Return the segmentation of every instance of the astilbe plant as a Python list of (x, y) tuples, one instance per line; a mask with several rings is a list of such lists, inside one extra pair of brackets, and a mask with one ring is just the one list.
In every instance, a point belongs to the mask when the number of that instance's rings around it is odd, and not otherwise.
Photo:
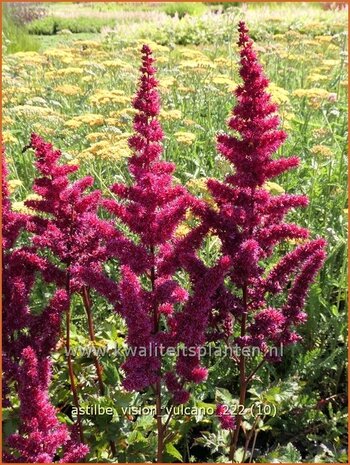
[[(85, 192), (94, 185), (90, 176), (71, 182), (69, 176), (77, 171), (77, 166), (60, 163), (62, 154), (36, 135), (32, 135), (29, 147), (34, 149), (37, 170), (40, 174), (33, 184), (38, 199), (25, 202), (34, 214), (24, 215), (12, 212), (5, 177), (3, 181), (3, 344), (4, 398), (7, 406), (14, 388), (20, 401), (20, 430), (7, 439), (4, 459), (9, 462), (71, 462), (81, 460), (87, 452), (78, 408), (78, 422), (72, 431), (58, 421), (48, 394), (51, 376), (51, 356), (59, 337), (64, 314), (66, 323), (66, 349), (70, 382), (75, 406), (80, 407), (70, 348), (71, 303), (74, 294), (81, 295), (87, 315), (90, 340), (95, 339), (92, 315), (91, 287), (106, 298), (125, 321), (127, 329), (126, 343), (131, 350), (122, 367), (125, 374), (122, 386), (129, 391), (153, 390), (156, 401), (157, 436), (157, 461), (162, 462), (165, 447), (170, 437), (169, 428), (172, 413), (162, 421), (162, 396), (169, 397), (172, 408), (189, 400), (191, 383), (201, 383), (207, 379), (208, 371), (200, 362), (200, 348), (208, 342), (220, 340), (229, 345), (235, 344), (242, 348), (259, 347), (261, 359), (255, 365), (242, 351), (239, 356), (233, 355), (239, 370), (239, 404), (245, 405), (248, 385), (265, 361), (277, 362), (270, 349), (275, 346), (293, 344), (301, 339), (296, 330), (307, 318), (303, 310), (308, 290), (325, 258), (325, 241), (321, 239), (310, 240), (308, 230), (284, 220), (290, 209), (307, 206), (307, 198), (302, 195), (284, 194), (273, 197), (266, 188), (267, 181), (298, 165), (298, 158), (272, 158), (287, 136), (279, 127), (276, 107), (267, 91), (268, 81), (257, 59), (245, 23), (239, 25), (240, 73), (243, 83), (235, 91), (237, 103), (228, 124), (235, 133), (218, 135), (218, 151), (232, 164), (233, 172), (222, 182), (210, 178), (207, 185), (215, 203), (214, 207), (191, 196), (184, 187), (174, 183), (175, 164), (161, 160), (163, 132), (158, 119), (160, 106), (154, 62), (150, 48), (143, 45), (140, 84), (132, 106), (137, 110), (134, 120), (134, 135), (128, 140), (134, 155), (127, 162), (132, 181), (130, 185), (119, 183), (110, 187), (115, 198), (102, 199), (100, 191)], [(215, 412), (222, 428), (230, 431), (230, 460), (234, 460), (242, 422), (242, 415), (233, 416), (225, 405), (219, 404)], [(31, 311), (31, 296), (38, 277), (56, 289), (47, 306), (38, 314)], [(220, 243), (219, 260), (209, 267), (198, 253), (208, 234), (216, 236)], [(190, 209), (197, 218), (197, 224), (185, 238), (176, 238), (176, 231)], [(104, 264), (112, 259), (117, 259), (119, 280), (106, 276)], [(279, 244), (284, 241), (300, 244), (278, 260)], [(99, 360), (94, 356), (100, 395), (105, 392)], [(16, 246), (22, 230), (29, 236), (30, 246)], [(175, 360), (164, 355), (167, 348), (182, 347)], [(98, 208), (103, 207), (116, 221), (99, 219)], [(179, 284), (178, 271), (188, 276), (187, 290)], [(112, 454), (116, 455), (115, 446), (111, 441)]]
[(119, 283), (90, 269), (82, 270), (87, 283), (92, 286), (114, 304), (116, 310), (125, 320), (127, 327), (127, 345), (135, 351), (128, 356), (122, 367), (125, 373), (123, 385), (128, 391), (141, 391), (151, 386), (156, 398), (157, 436), (157, 462), (162, 461), (167, 429), (171, 415), (163, 423), (161, 397), (166, 387), (172, 396), (172, 406), (185, 403), (189, 400), (188, 382), (200, 383), (207, 378), (207, 370), (201, 366), (195, 341), (186, 340), (188, 347), (194, 345), (193, 353), (183, 351), (178, 357), (174, 367), (166, 367), (163, 355), (168, 347), (176, 347), (183, 339), (177, 328), (185, 313), (203, 306), (210, 307), (210, 297), (220, 280), (220, 263), (212, 272), (212, 279), (208, 281), (208, 273), (198, 284), (189, 298), (187, 291), (176, 281), (168, 262), (174, 251), (172, 245), (177, 227), (184, 219), (188, 209), (194, 207), (197, 201), (182, 186), (174, 184), (172, 175), (176, 165), (161, 160), (163, 132), (157, 117), (160, 109), (160, 102), (155, 75), (154, 59), (150, 48), (146, 44), (142, 48), (142, 61), (140, 83), (133, 105), (137, 112), (134, 118), (134, 134), (128, 141), (134, 153), (127, 164), (133, 180), (132, 185), (114, 184), (110, 189), (120, 200), (104, 199), (103, 206), (118, 219), (115, 237), (108, 243), (109, 257), (118, 258), (121, 268), (121, 278)]
[[(234, 131), (234, 135), (220, 134), (217, 139), (217, 150), (233, 165), (233, 173), (228, 175), (224, 182), (212, 179), (208, 180), (207, 185), (217, 208), (208, 207), (202, 214), (203, 222), (220, 240), (220, 248), (223, 255), (230, 257), (232, 265), (223, 284), (216, 293), (216, 301), (209, 319), (208, 340), (221, 338), (240, 347), (259, 347), (261, 354), (261, 362), (247, 372), (247, 358), (242, 351), (239, 357), (235, 357), (239, 369), (240, 405), (244, 405), (248, 384), (265, 361), (276, 361), (269, 348), (276, 346), (293, 344), (300, 340), (296, 327), (306, 321), (307, 316), (303, 309), (309, 287), (325, 259), (325, 243), (323, 239), (308, 240), (309, 234), (307, 229), (285, 221), (286, 214), (292, 209), (307, 206), (307, 199), (304, 195), (284, 194), (274, 196), (264, 187), (267, 181), (298, 165), (299, 159), (295, 157), (273, 159), (273, 155), (286, 138), (286, 133), (279, 129), (279, 119), (276, 113), (277, 109), (267, 90), (269, 82), (259, 63), (245, 23), (239, 22), (240, 74), (243, 82), (235, 91), (237, 102), (227, 126)], [(235, 422), (231, 422), (230, 460), (234, 458), (243, 415), (237, 415)], [(283, 241), (300, 244), (276, 262), (277, 247)], [(192, 233), (200, 237), (201, 231)], [(219, 408), (219, 418), (223, 414)]]
[[(21, 232), (29, 230), (33, 227), (30, 216), (16, 213), (11, 210), (7, 181), (7, 172), (4, 151), (2, 149), (2, 211), (3, 227), (2, 231), (3, 287), (3, 385), (4, 389), (3, 402), (4, 406), (11, 406), (10, 395), (14, 388), (19, 400), (19, 431), (12, 434), (6, 439), (3, 457), (4, 462), (50, 463), (56, 461), (67, 463), (81, 460), (88, 453), (88, 447), (79, 442), (74, 431), (69, 431), (66, 425), (59, 422), (56, 416), (56, 410), (49, 400), (49, 387), (51, 379), (51, 362), (50, 357), (58, 339), (61, 317), (68, 304), (67, 293), (63, 290), (57, 290), (46, 308), (39, 314), (32, 314), (30, 307), (30, 295), (34, 285), (36, 273), (40, 272), (46, 282), (62, 282), (62, 278), (45, 259), (38, 256), (30, 249), (17, 244)], [(59, 460), (59, 453), (63, 448), (63, 456)]]
[[(76, 384), (70, 347), (71, 302), (73, 294), (81, 295), (87, 316), (89, 336), (93, 343), (95, 336), (92, 313), (92, 303), (89, 289), (82, 281), (80, 275), (80, 269), (86, 267), (100, 272), (103, 264), (107, 257), (106, 241), (113, 235), (114, 229), (112, 224), (97, 217), (101, 194), (98, 190), (86, 193), (87, 189), (93, 186), (94, 180), (90, 175), (73, 182), (69, 180), (69, 175), (77, 171), (79, 166), (68, 164), (60, 164), (61, 152), (53, 148), (51, 144), (45, 142), (37, 135), (33, 133), (29, 147), (34, 149), (37, 169), (41, 176), (35, 179), (33, 188), (39, 199), (26, 201), (26, 205), (37, 213), (32, 218), (32, 247), (35, 252), (51, 257), (50, 263), (57, 273), (63, 274), (63, 287), (68, 299), (66, 310), (66, 350), (71, 388), (75, 405), (77, 409), (78, 430), (82, 443), (84, 439), (83, 430), (79, 410), (79, 395)], [(102, 376), (102, 370), (97, 356), (93, 355), (100, 395), (105, 392)], [(112, 455), (116, 453), (114, 443), (110, 442)]]

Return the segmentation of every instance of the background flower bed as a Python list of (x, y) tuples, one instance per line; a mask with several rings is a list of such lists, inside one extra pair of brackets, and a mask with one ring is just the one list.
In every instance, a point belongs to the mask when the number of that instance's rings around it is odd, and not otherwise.
[[(204, 181), (208, 177), (224, 178), (229, 166), (214, 152), (215, 134), (225, 128), (225, 121), (235, 100), (229, 92), (238, 83), (235, 23), (243, 16), (249, 24), (267, 74), (272, 82), (270, 89), (277, 103), (289, 136), (279, 154), (302, 156), (301, 168), (280, 178), (269, 186), (271, 190), (304, 193), (311, 197), (307, 213), (295, 212), (293, 220), (326, 237), (329, 245), (327, 262), (311, 292), (308, 307), (309, 320), (302, 330), (305, 342), (286, 352), (281, 364), (263, 370), (250, 393), (252, 401), (265, 399), (278, 407), (276, 418), (266, 417), (258, 429), (257, 448), (264, 461), (278, 460), (289, 461), (345, 461), (344, 453), (346, 428), (345, 394), (346, 352), (346, 167), (347, 90), (346, 11), (324, 11), (318, 6), (288, 6), (252, 8), (242, 5), (221, 15), (214, 14), (170, 19), (155, 11), (148, 18), (148, 25), (140, 24), (143, 12), (136, 10), (134, 23), (131, 16), (115, 31), (107, 30), (83, 40), (70, 33), (55, 35), (38, 50), (3, 55), (3, 135), (10, 164), (12, 194), (18, 212), (24, 210), (23, 201), (29, 196), (33, 178), (33, 158), (30, 152), (21, 153), (32, 131), (38, 132), (64, 151), (66, 161), (79, 162), (82, 175), (91, 173), (102, 190), (117, 180), (126, 182), (126, 159), (130, 154), (126, 139), (130, 136), (133, 112), (130, 101), (135, 90), (140, 46), (147, 36), (157, 58), (163, 107), (161, 118), (165, 133), (165, 158), (177, 162), (177, 178), (210, 201)], [(118, 434), (119, 461), (147, 461), (147, 433), (152, 426), (153, 418), (141, 417), (135, 422), (121, 414), (122, 405), (141, 405), (142, 395), (123, 394), (120, 387), (119, 359), (110, 355), (101, 356), (109, 396), (94, 398), (94, 376), (89, 356), (74, 359), (80, 372), (87, 405), (97, 403), (114, 408), (113, 418), (91, 416), (92, 431), (90, 440), (93, 445), (89, 461), (107, 461), (103, 451), (106, 438), (96, 433), (108, 421), (111, 434)], [(169, 460), (204, 461), (211, 455), (217, 462), (224, 451), (225, 440), (213, 434), (211, 418), (205, 417), (178, 418), (177, 450), (168, 451)], [(198, 387), (193, 404), (236, 399), (236, 390), (231, 380), (236, 378), (235, 368), (224, 360), (213, 365), (206, 388)], [(95, 317), (99, 347), (124, 346), (125, 328), (102, 302)], [(64, 350), (58, 348), (55, 357), (52, 396), (63, 420), (69, 422), (71, 399), (65, 384), (67, 377)], [(86, 346), (88, 339), (82, 324), (83, 314), (81, 303), (77, 301), (74, 312), (73, 344)], [(11, 431), (11, 412), (5, 412), (5, 435)], [(209, 261), (213, 244), (208, 243), (206, 253)], [(156, 28), (155, 22), (161, 16), (161, 28)], [(247, 417), (247, 429), (253, 421)]]

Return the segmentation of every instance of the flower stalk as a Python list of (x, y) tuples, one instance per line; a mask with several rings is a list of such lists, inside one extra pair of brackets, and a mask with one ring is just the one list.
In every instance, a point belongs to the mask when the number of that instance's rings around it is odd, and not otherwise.
[[(307, 206), (308, 200), (306, 196), (289, 194), (273, 195), (266, 189), (266, 182), (299, 164), (299, 158), (293, 157), (275, 159), (271, 157), (285, 140), (287, 136), (279, 127), (277, 108), (267, 90), (269, 83), (257, 58), (249, 32), (244, 22), (240, 22), (238, 29), (239, 34), (238, 45), (240, 49), (240, 75), (243, 81), (235, 91), (237, 101), (227, 125), (235, 134), (220, 134), (217, 138), (217, 149), (232, 165), (233, 169), (223, 182), (213, 179), (208, 180), (207, 186), (215, 202), (215, 209), (209, 206), (202, 213), (202, 222), (210, 227), (220, 240), (221, 252), (229, 257), (232, 266), (226, 276), (231, 285), (230, 289), (222, 282), (212, 307), (216, 312), (207, 333), (208, 340), (220, 339), (229, 343), (230, 339), (241, 348), (248, 347), (259, 347), (262, 359), (255, 367), (251, 367), (253, 360), (242, 352), (238, 360), (239, 380), (239, 403), (241, 409), (245, 406), (248, 385), (265, 362), (279, 362), (279, 357), (272, 353), (271, 348), (293, 344), (301, 340), (295, 329), (305, 321), (307, 316), (303, 309), (308, 290), (325, 258), (325, 241), (321, 239), (309, 240), (309, 231), (295, 224), (287, 223), (284, 218), (291, 209)], [(238, 443), (243, 417), (240, 413), (236, 419), (236, 427), (230, 436), (229, 459), (233, 462)], [(273, 256), (275, 248), (282, 242), (300, 244), (276, 262)], [(277, 309), (272, 303), (277, 294), (284, 294), (284, 302)], [(239, 336), (233, 337), (235, 324), (240, 326)]]

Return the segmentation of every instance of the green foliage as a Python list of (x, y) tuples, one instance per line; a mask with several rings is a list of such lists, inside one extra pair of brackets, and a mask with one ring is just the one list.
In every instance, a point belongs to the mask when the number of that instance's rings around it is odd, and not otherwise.
[(168, 15), (172, 17), (177, 15), (180, 19), (187, 15), (191, 16), (195, 16), (200, 15), (206, 12), (207, 8), (206, 8), (205, 4), (198, 2), (182, 2), (180, 3), (176, 2), (167, 3), (164, 7), (164, 12)]
[(156, 29), (151, 25), (146, 25), (140, 29), (140, 36), (144, 38), (149, 38), (162, 45), (178, 44), (179, 45), (191, 45), (209, 44), (227, 42), (231, 39), (234, 32), (232, 25), (236, 20), (237, 12), (230, 15), (224, 15), (218, 18), (210, 17), (201, 17), (185, 16), (175, 22), (172, 19), (165, 22)]
[(15, 22), (11, 15), (11, 11), (6, 4), (3, 6), (2, 23), (3, 45), (3, 51), (6, 53), (12, 53), (30, 51), (37, 51), (40, 47), (40, 43), (34, 38), (29, 35), (25, 26), (20, 25)]
[[(233, 4), (229, 2), (230, 8), (222, 14), (207, 15), (206, 18), (187, 15), (179, 15), (180, 21), (167, 20), (156, 28), (151, 24), (146, 24), (140, 31), (141, 37), (152, 39), (158, 43), (164, 45), (177, 44), (182, 45), (219, 44), (223, 42), (228, 42), (232, 39), (233, 29), (232, 24), (234, 24), (243, 17), (241, 9)], [(287, 12), (285, 17), (281, 16), (275, 17), (268, 21), (262, 22), (259, 18), (259, 9), (256, 14), (249, 23), (251, 36), (255, 39), (266, 39), (267, 35), (272, 34), (284, 34), (288, 31), (296, 31), (306, 35), (317, 36), (323, 34), (333, 34), (341, 32), (346, 26), (344, 22), (335, 22), (332, 17), (332, 14), (325, 14), (319, 21), (315, 21), (315, 14), (311, 20), (305, 12), (305, 17), (301, 18), (298, 16), (289, 18)], [(176, 8), (170, 6), (177, 4), (169, 3), (169, 8)], [(198, 5), (196, 2), (191, 5)]]
[(47, 17), (36, 20), (32, 22), (28, 25), (28, 30), (30, 34), (37, 35), (54, 35), (62, 31), (67, 30), (73, 33), (93, 33), (100, 32), (103, 27), (113, 27), (115, 24), (115, 20), (103, 18), (90, 18), (85, 16), (73, 18), (67, 18), (51, 16), (47, 16)]
[(285, 446), (281, 447), (282, 446), (277, 446), (275, 450), (267, 455), (264, 459), (269, 462), (280, 463), (296, 463), (301, 462), (301, 455), (297, 448), (291, 443), (289, 443)]
[(207, 5), (208, 5), (215, 11), (219, 10), (224, 11), (228, 9), (228, 8), (237, 7), (241, 5), (241, 2), (237, 2), (225, 1), (223, 2), (208, 2)]

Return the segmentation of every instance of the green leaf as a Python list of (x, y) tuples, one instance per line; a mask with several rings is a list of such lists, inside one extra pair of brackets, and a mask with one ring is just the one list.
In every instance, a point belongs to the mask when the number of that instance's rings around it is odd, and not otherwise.
[(147, 430), (151, 427), (154, 422), (154, 418), (153, 415), (143, 415), (138, 418), (136, 423), (137, 427), (143, 429), (143, 430)]
[(114, 403), (115, 405), (118, 409), (125, 408), (129, 407), (132, 402), (134, 398), (134, 393), (130, 393), (117, 392), (114, 396)]
[(115, 365), (116, 364), (108, 363), (104, 365), (104, 375), (106, 380), (109, 385), (117, 385), (120, 381), (120, 377), (118, 371), (118, 370)]
[(215, 400), (218, 402), (223, 402), (229, 404), (232, 402), (232, 396), (230, 392), (227, 389), (223, 388), (217, 388), (215, 392)]
[(301, 455), (297, 448), (291, 443), (288, 443), (283, 452), (284, 452), (283, 456), (281, 458), (281, 462), (284, 463), (294, 463), (301, 462)]
[(238, 448), (235, 453), (234, 456), (234, 460), (239, 463), (241, 463), (243, 459), (244, 451), (244, 449), (242, 448)]
[(170, 455), (171, 457), (175, 458), (181, 462), (183, 462), (183, 459), (181, 453), (177, 450), (173, 444), (169, 443), (165, 446), (165, 449), (166, 453)]
[(135, 430), (133, 431), (132, 431), (128, 438), (128, 443), (132, 445), (136, 444), (137, 443), (148, 443), (148, 440), (144, 437), (140, 431)]

